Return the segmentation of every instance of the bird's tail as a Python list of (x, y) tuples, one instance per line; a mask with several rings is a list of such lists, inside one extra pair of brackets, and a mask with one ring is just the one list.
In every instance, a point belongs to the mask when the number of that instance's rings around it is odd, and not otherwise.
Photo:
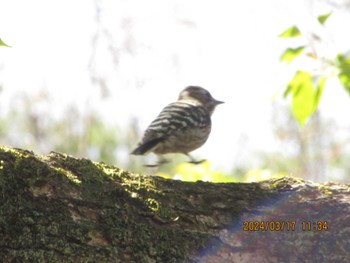
[(136, 155), (142, 155), (150, 151), (156, 147), (162, 140), (162, 138), (158, 138), (142, 143), (131, 152), (131, 154)]

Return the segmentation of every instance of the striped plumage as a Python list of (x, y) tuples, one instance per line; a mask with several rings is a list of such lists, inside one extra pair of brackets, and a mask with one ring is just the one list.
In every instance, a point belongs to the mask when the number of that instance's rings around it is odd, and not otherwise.
[(142, 155), (149, 152), (153, 152), (157, 154), (176, 153), (182, 153), (187, 154), (203, 145), (206, 141), (210, 133), (211, 127), (211, 116), (216, 106), (224, 102), (215, 100), (208, 91), (200, 87), (194, 86), (189, 86), (183, 90), (180, 94), (177, 102), (172, 103), (165, 107), (154, 121), (150, 124), (137, 148), (132, 151), (132, 154), (138, 155)]

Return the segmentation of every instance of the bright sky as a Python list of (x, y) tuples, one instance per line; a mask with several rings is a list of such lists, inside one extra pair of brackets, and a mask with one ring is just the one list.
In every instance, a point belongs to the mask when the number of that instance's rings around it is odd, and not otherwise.
[[(206, 145), (193, 154), (211, 160), (215, 168), (229, 171), (233, 165), (244, 163), (252, 158), (252, 152), (259, 150), (276, 150), (271, 128), (271, 108), (273, 95), (294, 72), (279, 62), (279, 57), (289, 43), (276, 37), (289, 26), (296, 24), (308, 31), (315, 31), (331, 40), (324, 52), (345, 51), (350, 45), (349, 36), (344, 31), (350, 23), (348, 15), (337, 10), (327, 23), (327, 30), (317, 27), (316, 16), (333, 11), (324, 1), (286, 0), (262, 1), (258, 0), (238, 1), (224, 0), (214, 1), (192, 0), (162, 0), (140, 1), (135, 0), (57, 1), (34, 0), (30, 1), (10, 0), (0, 0), (0, 38), (13, 48), (0, 48), (0, 82), (4, 87), (1, 97), (1, 111), (5, 111), (17, 92), (35, 94), (42, 88), (48, 89), (54, 100), (48, 109), (37, 109), (52, 112), (57, 116), (65, 110), (64, 106), (72, 102), (78, 104), (81, 110), (96, 110), (112, 125), (124, 125), (132, 118), (137, 118), (140, 127), (146, 128), (164, 106), (177, 99), (178, 93), (187, 85), (200, 85), (209, 90), (216, 99), (226, 101), (214, 112), (212, 133)], [(333, 91), (326, 90), (321, 109), (327, 117), (339, 119), (345, 125), (350, 125), (342, 113), (350, 110), (349, 99), (335, 82)], [(92, 68), (97, 75), (106, 79), (106, 84), (111, 93), (108, 101), (99, 99), (99, 90), (91, 83), (90, 72)], [(93, 36), (99, 30), (107, 30), (110, 38), (102, 37), (97, 44), (94, 63), (90, 64)], [(117, 51), (112, 58), (108, 45), (109, 40)], [(101, 9), (96, 15), (96, 2)], [(339, 107), (334, 107), (334, 98), (336, 98)], [(113, 59), (118, 61), (118, 65), (113, 64)]]

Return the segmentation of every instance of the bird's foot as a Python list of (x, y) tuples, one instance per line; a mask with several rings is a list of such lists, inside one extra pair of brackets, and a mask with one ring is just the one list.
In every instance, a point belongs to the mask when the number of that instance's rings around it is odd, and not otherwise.
[(190, 159), (191, 160), (187, 163), (198, 164), (199, 164), (207, 160), (203, 159), (199, 161), (195, 160), (190, 154), (186, 153), (184, 154), (187, 155)]
[(156, 164), (149, 164), (144, 166), (147, 167), (157, 167), (169, 162), (170, 161), (164, 158), (160, 158)]
[(158, 162), (157, 164), (146, 164), (143, 166), (150, 168), (158, 167), (159, 166)]
[(197, 164), (195, 165), (202, 163), (206, 161), (206, 159), (201, 159), (203, 160), (195, 161), (197, 160), (192, 160), (187, 163)]

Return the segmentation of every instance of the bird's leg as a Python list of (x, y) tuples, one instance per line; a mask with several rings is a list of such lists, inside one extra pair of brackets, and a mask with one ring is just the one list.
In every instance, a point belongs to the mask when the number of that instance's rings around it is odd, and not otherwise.
[(169, 162), (168, 160), (163, 157), (158, 155), (158, 162), (156, 164), (144, 165), (147, 167), (157, 167), (164, 164)]
[(169, 162), (170, 161), (162, 156), (158, 156), (158, 165), (162, 165)]
[(151, 168), (156, 167), (160, 166), (159, 165), (158, 163), (156, 164), (146, 164), (143, 166)]
[(195, 160), (189, 153), (185, 153), (185, 155), (187, 155), (190, 159), (189, 163), (195, 164), (199, 164), (207, 160), (203, 159), (199, 161)]

